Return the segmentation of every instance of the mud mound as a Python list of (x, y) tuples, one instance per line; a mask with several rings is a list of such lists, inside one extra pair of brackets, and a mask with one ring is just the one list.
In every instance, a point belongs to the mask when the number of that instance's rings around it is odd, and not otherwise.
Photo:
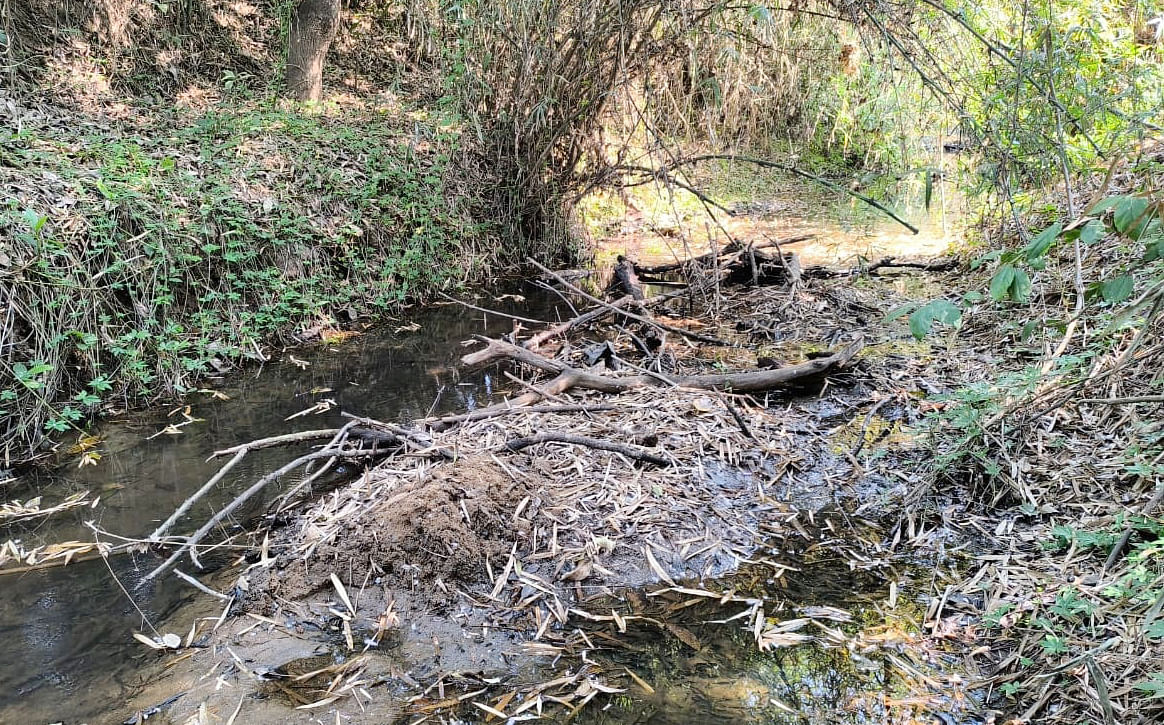
[[(514, 523), (514, 510), (528, 496), (526, 511), (540, 507), (540, 491), (527, 481), (516, 481), (490, 460), (473, 457), (432, 469), (419, 482), (403, 487), (364, 512), (350, 516), (310, 553), (306, 570), (290, 556), (284, 568), (271, 573), (264, 584), (268, 595), (297, 600), (328, 585), (332, 572), (347, 583), (357, 587), (372, 580), (399, 590), (416, 590), (431, 594), (439, 590), (470, 590), (489, 581), (485, 560), (504, 561), (523, 532), (522, 521)], [(306, 538), (310, 541), (314, 529), (309, 527)], [(420, 586), (421, 580), (437, 586)]]

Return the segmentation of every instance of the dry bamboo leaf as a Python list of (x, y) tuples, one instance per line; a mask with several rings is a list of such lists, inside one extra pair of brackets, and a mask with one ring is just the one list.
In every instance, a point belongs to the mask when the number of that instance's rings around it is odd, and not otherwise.
[(677, 586), (675, 582), (658, 563), (653, 554), (649, 545), (644, 545), (643, 549), (648, 563), (653, 572), (663, 581), (673, 587)]
[(330, 579), (337, 592), (338, 595), (351, 614), (355, 616), (355, 610), (352, 604), (345, 587), (334, 572), (330, 574)]
[(298, 706), (294, 709), (303, 710), (308, 710), (326, 706), (340, 699), (340, 696), (333, 695), (314, 702)]
[(490, 719), (494, 717), (504, 719), (508, 719), (508, 716), (502, 711), (489, 706), (483, 703), (477, 702), (471, 703), (478, 708), (489, 714)]
[(164, 644), (158, 642), (142, 633), (134, 632), (132, 636), (138, 641), (154, 650), (159, 650), (167, 648)]

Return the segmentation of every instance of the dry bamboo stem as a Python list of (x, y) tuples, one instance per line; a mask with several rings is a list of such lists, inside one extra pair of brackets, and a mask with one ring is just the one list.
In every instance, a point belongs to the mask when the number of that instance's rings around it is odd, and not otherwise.
[(733, 344), (717, 338), (700, 334), (662, 323), (652, 319), (624, 310), (614, 308), (612, 304), (599, 299), (589, 294), (567, 281), (559, 275), (531, 258), (527, 258), (528, 262), (572, 291), (593, 303), (613, 311), (617, 311), (624, 316), (686, 337), (694, 340), (724, 347), (736, 347)]
[(513, 439), (505, 443), (501, 448), (511, 451), (518, 451), (528, 447), (548, 442), (559, 442), (619, 453), (633, 459), (654, 464), (660, 466), (670, 466), (668, 459), (650, 453), (641, 447), (633, 446), (581, 436), (556, 432), (545, 432), (532, 436)]
[(193, 551), (193, 547), (222, 521), (230, 515), (244, 503), (268, 485), (286, 474), (312, 460), (334, 457), (359, 458), (367, 455), (365, 451), (349, 452), (330, 450), (322, 450), (310, 453), (300, 457), (262, 478), (228, 504), (182, 544), (167, 560), (143, 577), (143, 582), (151, 580), (167, 570), (188, 550)]

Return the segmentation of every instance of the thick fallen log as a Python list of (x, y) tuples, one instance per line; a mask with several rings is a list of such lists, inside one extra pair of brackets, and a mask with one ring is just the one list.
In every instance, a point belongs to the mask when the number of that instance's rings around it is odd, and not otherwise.
[[(537, 392), (525, 394), (510, 402), (508, 406), (527, 404), (543, 397), (556, 395), (572, 388), (582, 388), (608, 393), (618, 393), (640, 387), (664, 385), (663, 381), (651, 374), (617, 377), (596, 374), (574, 368), (560, 361), (551, 359), (507, 342), (478, 336), (487, 346), (483, 349), (463, 356), (462, 363), (468, 366), (477, 366), (503, 359), (509, 359), (555, 375), (553, 379), (537, 388)], [(721, 374), (702, 374), (673, 378), (669, 381), (680, 388), (724, 391), (740, 393), (766, 391), (794, 381), (821, 375), (845, 367), (864, 346), (864, 337), (858, 336), (854, 341), (828, 356), (781, 368)]]
[(925, 262), (896, 261), (895, 257), (886, 257), (874, 263), (849, 269), (837, 269), (821, 266), (816, 266), (808, 268), (803, 271), (804, 276), (815, 278), (836, 278), (857, 276), (863, 274), (877, 277), (880, 269), (886, 269), (905, 268), (931, 272), (948, 271), (958, 268), (960, 261), (955, 258), (940, 258)]

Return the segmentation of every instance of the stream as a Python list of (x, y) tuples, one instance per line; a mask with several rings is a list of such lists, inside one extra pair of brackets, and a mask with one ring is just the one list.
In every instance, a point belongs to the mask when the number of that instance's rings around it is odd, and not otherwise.
[[(87, 490), (101, 499), (96, 508), (71, 509), (27, 528), (10, 530), (5, 536), (22, 540), (26, 548), (67, 540), (92, 541), (95, 534), (83, 524), (90, 519), (104, 530), (127, 536), (146, 536), (217, 470), (219, 463), (204, 461), (212, 450), (263, 437), (344, 424), (339, 411), (354, 412), (390, 421), (407, 422), (433, 412), (460, 411), (491, 403), (493, 381), (487, 371), (460, 377), (454, 367), (462, 341), (474, 334), (498, 334), (510, 330), (510, 321), (450, 305), (426, 307), (407, 319), (420, 328), (393, 334), (390, 325), (335, 346), (317, 346), (291, 351), (294, 357), (309, 364), (305, 368), (292, 362), (288, 353), (276, 354), (270, 363), (235, 374), (225, 386), (206, 385), (229, 397), (223, 401), (203, 392), (186, 396), (191, 416), (201, 420), (179, 428), (180, 434), (152, 435), (184, 419), (182, 405), (109, 419), (97, 428), (102, 458), (97, 466), (64, 465), (53, 474), (22, 481), (4, 492), (5, 498), (26, 500), (43, 493), (48, 504), (68, 493)], [(149, 554), (110, 557), (116, 581), (101, 559), (0, 578), (0, 634), (10, 655), (0, 660), (0, 724), (104, 722), (111, 709), (111, 698), (136, 684), (134, 676), (144, 649), (130, 634), (143, 629), (142, 617), (158, 623), (201, 594), (171, 576), (143, 589), (137, 583), (159, 561)], [(188, 518), (201, 521), (281, 460), (278, 450), (251, 455)], [(543, 295), (520, 304), (522, 315), (556, 320), (555, 302), (535, 288), (531, 293)], [(284, 420), (326, 398), (337, 404), (327, 413)], [(519, 304), (512, 299), (487, 303), (495, 309), (516, 311)], [(140, 614), (117, 584), (132, 592)], [(261, 501), (248, 507), (252, 515), (261, 508)]]
[[(455, 368), (463, 340), (474, 334), (497, 335), (511, 330), (513, 322), (448, 303), (411, 310), (403, 322), (390, 323), (337, 345), (320, 345), (273, 354), (271, 361), (205, 384), (210, 391), (193, 393), (169, 407), (118, 416), (96, 426), (102, 460), (95, 466), (78, 466), (73, 455), (55, 472), (20, 480), (1, 491), (3, 501), (44, 495), (47, 506), (71, 493), (88, 490), (98, 505), (69, 510), (42, 521), (6, 529), (4, 538), (20, 539), (26, 548), (60, 541), (93, 541), (88, 522), (120, 535), (145, 537), (219, 467), (204, 460), (212, 450), (267, 436), (342, 425), (340, 410), (401, 423), (435, 413), (471, 409), (498, 401), (503, 392), (487, 370), (463, 374)], [(118, 556), (0, 577), (0, 630), (8, 655), (0, 661), (0, 724), (119, 722), (127, 716), (126, 697), (141, 685), (141, 663), (152, 654), (131, 637), (134, 631), (147, 631), (143, 618), (158, 624), (203, 595), (172, 576), (142, 587), (140, 578), (159, 562), (152, 554)], [(750, 639), (727, 628), (696, 657), (681, 656), (657, 636), (633, 644), (634, 660), (662, 684), (649, 700), (616, 699), (614, 707), (587, 713), (577, 721), (675, 723), (741, 721), (743, 711), (753, 712), (750, 722), (865, 722), (829, 716), (866, 690), (884, 685), (875, 662), (864, 673), (834, 653), (803, 646), (774, 655), (759, 655)], [(869, 252), (870, 239), (890, 239), (890, 252), (902, 253), (903, 235), (889, 224), (863, 236), (829, 222), (795, 220), (786, 229), (827, 231), (816, 256), (840, 260)], [(250, 456), (174, 530), (186, 531), (286, 457), (278, 449)], [(885, 593), (851, 586), (836, 571), (805, 576), (802, 600), (860, 609)], [(522, 299), (480, 300), (483, 306), (549, 321), (573, 316), (560, 299), (527, 285)], [(780, 711), (755, 710), (755, 702), (800, 700), (797, 707), (813, 719), (783, 719)], [(930, 252), (944, 235), (944, 221), (921, 236), (918, 248)], [(327, 412), (287, 419), (327, 398), (336, 404)], [(260, 500), (235, 517), (240, 522), (263, 511)], [(862, 248), (837, 251), (846, 235), (860, 241)], [(689, 685), (697, 674), (703, 686)]]

